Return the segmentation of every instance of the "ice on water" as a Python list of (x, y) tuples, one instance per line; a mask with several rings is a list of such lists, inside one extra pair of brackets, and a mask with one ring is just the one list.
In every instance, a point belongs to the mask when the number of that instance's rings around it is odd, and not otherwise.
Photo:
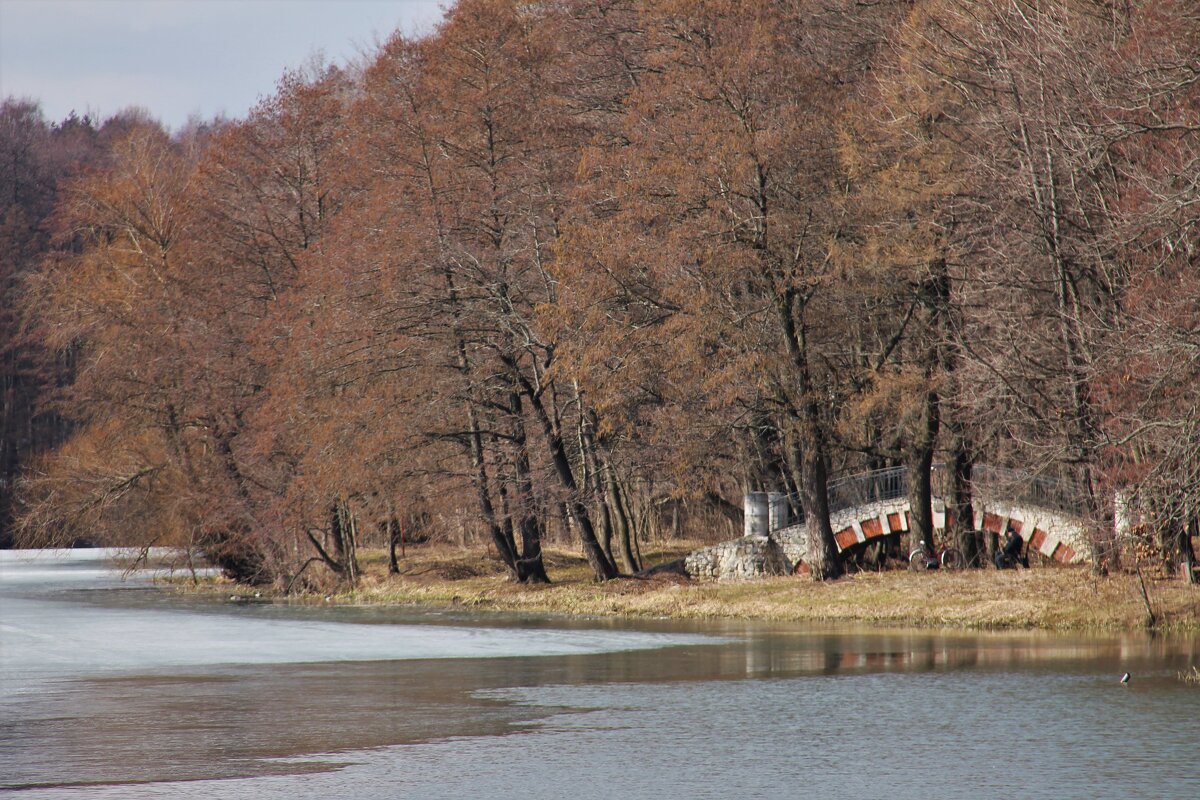
[(74, 589), (120, 585), (121, 569), (109, 565), (112, 551), (79, 550), (30, 554), (0, 552), (0, 694), (52, 679), (197, 666), (324, 662), (568, 655), (654, 648), (696, 641), (714, 642), (714, 638), (644, 632), (526, 629), (400, 624), (368, 624), (296, 618), (173, 609), (117, 608), (82, 603)]

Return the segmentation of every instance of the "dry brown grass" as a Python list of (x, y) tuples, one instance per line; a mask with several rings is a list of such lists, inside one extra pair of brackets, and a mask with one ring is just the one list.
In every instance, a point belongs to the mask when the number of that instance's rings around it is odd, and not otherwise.
[[(362, 552), (363, 577), (356, 589), (332, 595), (331, 603), (469, 607), (476, 610), (580, 616), (665, 617), (683, 619), (721, 618), (955, 628), (1122, 631), (1148, 628), (1148, 613), (1135, 575), (1093, 576), (1087, 567), (1048, 567), (1000, 572), (993, 570), (857, 573), (824, 584), (795, 576), (734, 583), (699, 582), (674, 575), (596, 583), (584, 559), (574, 553), (548, 549), (545, 559), (553, 584), (528, 586), (510, 583), (500, 562), (480, 552), (441, 545), (409, 547), (398, 575), (388, 575), (385, 554), (379, 551)], [(1159, 631), (1200, 631), (1200, 588), (1160, 575), (1147, 578), (1147, 591)], [(684, 555), (695, 543), (678, 542), (645, 554), (647, 563), (661, 563)], [(229, 585), (179, 587), (181, 591), (230, 592)], [(308, 599), (325, 603), (324, 593)]]
[[(1002, 629), (1131, 630), (1147, 627), (1148, 615), (1135, 576), (1120, 574), (1099, 579), (1085, 567), (1036, 569), (1002, 572), (992, 570), (916, 573), (901, 570), (851, 575), (833, 582), (816, 583), (804, 578), (783, 577), (740, 583), (693, 582), (677, 576), (594, 582), (583, 558), (559, 551), (547, 552), (548, 571), (555, 582), (548, 586), (523, 586), (508, 582), (498, 562), (483, 555), (444, 547), (410, 548), (398, 576), (387, 575), (385, 560), (376, 553), (366, 560), (365, 576), (358, 589), (336, 597), (336, 602), (467, 606), (478, 609), (591, 616), (630, 616), (688, 618), (748, 618), (769, 620), (872, 623), (879, 625)], [(1200, 590), (1176, 580), (1159, 579), (1148, 582), (1149, 597), (1160, 627), (1175, 630), (1200, 630)], [(647, 561), (655, 564), (688, 551), (686, 542), (648, 556)]]

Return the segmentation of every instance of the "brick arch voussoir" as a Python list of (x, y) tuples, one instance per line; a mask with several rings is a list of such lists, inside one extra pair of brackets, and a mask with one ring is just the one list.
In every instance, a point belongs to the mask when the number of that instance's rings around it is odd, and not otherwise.
[(908, 511), (907, 504), (892, 503), (872, 509), (876, 513), (868, 514), (858, 508), (833, 515), (836, 520), (834, 524), (834, 538), (840, 552), (894, 534), (908, 532), (911, 526), (911, 516)]
[[(1061, 563), (1068, 564), (1079, 560), (1079, 552), (1070, 540), (1070, 536), (1042, 527), (1040, 520), (1049, 516), (1044, 512), (1013, 507), (1002, 510), (984, 508), (976, 511), (975, 529), (1003, 536), (1009, 527), (1026, 541), (1029, 549)], [(858, 508), (836, 513), (835, 540), (840, 553), (860, 545), (895, 533), (908, 533), (911, 529), (911, 516), (906, 500), (872, 508), (870, 513)], [(945, 512), (935, 512), (935, 525), (938, 530), (944, 530), (948, 520)]]
[(1063, 536), (1055, 537), (1037, 524), (1037, 516), (1025, 509), (1010, 509), (1005, 513), (985, 510), (977, 512), (977, 529), (1003, 536), (1010, 528), (1025, 541), (1029, 551), (1035, 551), (1060, 563), (1068, 564), (1077, 561), (1079, 554)]

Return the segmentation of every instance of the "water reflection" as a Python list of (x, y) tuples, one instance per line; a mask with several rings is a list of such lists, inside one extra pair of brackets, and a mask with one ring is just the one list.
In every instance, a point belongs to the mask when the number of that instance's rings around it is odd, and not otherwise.
[[(0, 672), (8, 698), (0, 725), (0, 785), (37, 798), (76, 797), (70, 786), (87, 786), (88, 797), (372, 798), (561, 797), (563, 775), (570, 775), (573, 797), (781, 797), (801, 793), (832, 797), (947, 798), (956, 797), (1200, 797), (1200, 771), (1192, 756), (1200, 731), (1200, 692), (1175, 680), (1176, 673), (1198, 663), (1196, 638), (1103, 637), (827, 629), (741, 622), (690, 623), (478, 618), (390, 609), (308, 608), (187, 602), (140, 590), (81, 591), (77, 581), (17, 582), (0, 583)], [(395, 658), (375, 643), (402, 635), (413, 643), (461, 656), (463, 644), (505, 640), (504, 657)], [(184, 662), (126, 647), (119, 661), (104, 653), (68, 652), (118, 636), (155, 636), (173, 628), (162, 649), (193, 654)], [(239, 660), (196, 658), (212, 639), (244, 625), (261, 636)], [(26, 651), (34, 633), (47, 634), (33, 659)], [(327, 637), (346, 633), (343, 653)], [(1128, 688), (1116, 682), (1122, 671), (1135, 675)], [(547, 642), (577, 646), (556, 652)]]
[(782, 674), (897, 671), (912, 672), (974, 668), (998, 670), (1051, 667), (1056, 663), (1068, 666), (1089, 662), (1132, 667), (1145, 663), (1180, 665), (1180, 670), (1194, 663), (1199, 646), (1194, 635), (1171, 637), (1110, 637), (1000, 633), (958, 634), (950, 635), (916, 631), (905, 633), (859, 632), (804, 633), (802, 643), (786, 635), (753, 637), (754, 646), (745, 650), (745, 674), (749, 676)]

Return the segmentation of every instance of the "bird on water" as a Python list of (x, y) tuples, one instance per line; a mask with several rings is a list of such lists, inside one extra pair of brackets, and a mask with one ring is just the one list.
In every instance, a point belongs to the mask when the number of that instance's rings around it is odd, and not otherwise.
[(1121, 676), (1120, 683), (1124, 684), (1128, 684), (1130, 680), (1130, 673), (1126, 672)]

